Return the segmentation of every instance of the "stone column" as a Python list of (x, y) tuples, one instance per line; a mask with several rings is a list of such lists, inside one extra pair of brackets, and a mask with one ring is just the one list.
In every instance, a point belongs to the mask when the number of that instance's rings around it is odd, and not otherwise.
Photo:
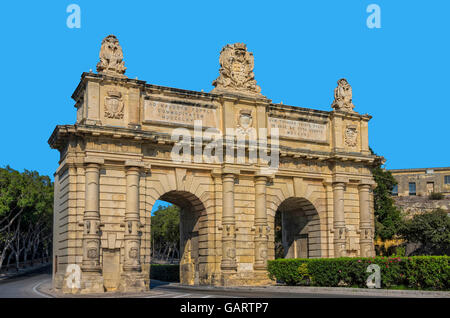
[(360, 234), (360, 257), (369, 257), (373, 256), (373, 247), (372, 226), (370, 208), (369, 202), (370, 200), (369, 192), (371, 187), (371, 183), (361, 183), (358, 188), (359, 188), (359, 196), (360, 218), (360, 226), (359, 230)]
[(224, 271), (234, 271), (237, 269), (236, 260), (236, 251), (235, 228), (234, 205), (234, 188), (235, 174), (231, 173), (224, 173), (222, 176), (223, 188), (222, 233), (222, 254), (221, 269)]
[(333, 189), (333, 195), (334, 203), (333, 201), (334, 219), (333, 227), (334, 237), (334, 257), (341, 257), (346, 256), (346, 231), (344, 209), (344, 195), (345, 183), (340, 181), (332, 183)]
[(99, 194), (99, 178), (101, 165), (104, 163), (104, 159), (85, 157), (85, 208), (82, 225), (84, 226), (83, 243), (82, 277), (81, 288), (81, 293), (95, 293), (104, 292), (102, 272), (100, 264), (100, 245), (101, 233), (100, 229)]
[(126, 200), (124, 245), (124, 256), (123, 271), (121, 279), (120, 290), (125, 292), (132, 291), (142, 291), (146, 289), (145, 284), (145, 280), (142, 272), (140, 258), (141, 232), (141, 227), (139, 211), (139, 185), (141, 168), (144, 167), (142, 163), (134, 161), (126, 161), (125, 165), (126, 173)]
[(267, 218), (266, 199), (266, 185), (268, 180), (267, 176), (256, 176), (255, 181), (255, 249), (255, 260), (254, 269), (259, 270), (266, 270), (267, 266), (267, 250), (268, 228)]

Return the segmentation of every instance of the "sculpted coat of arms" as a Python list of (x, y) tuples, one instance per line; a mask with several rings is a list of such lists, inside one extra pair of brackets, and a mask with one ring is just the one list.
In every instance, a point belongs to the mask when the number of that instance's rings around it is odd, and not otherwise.
[(347, 126), (345, 132), (345, 144), (350, 147), (355, 147), (357, 144), (357, 127), (355, 126)]
[(248, 134), (250, 129), (251, 129), (253, 120), (252, 118), (251, 111), (249, 110), (241, 110), (239, 114), (239, 117), (237, 129), (237, 133), (240, 134), (244, 135)]
[(100, 60), (97, 65), (97, 72), (113, 76), (125, 77), (124, 72), (125, 74), (126, 68), (124, 65), (123, 56), (123, 52), (118, 40), (114, 35), (109, 35), (102, 41), (100, 53)]
[(124, 104), (122, 98), (122, 94), (119, 92), (112, 91), (108, 91), (107, 95), (105, 97), (105, 113), (104, 113), (106, 118), (118, 119), (122, 119), (124, 115)]
[(331, 106), (336, 110), (340, 110), (348, 112), (354, 112), (353, 110), (354, 106), (352, 102), (352, 89), (350, 85), (347, 80), (343, 78), (338, 81), (338, 86), (335, 88), (334, 93), (334, 100)]
[(242, 43), (227, 44), (221, 51), (219, 60), (221, 68), (219, 77), (211, 83), (216, 87), (214, 90), (223, 90), (244, 92), (254, 94), (260, 94), (261, 88), (257, 86), (253, 71), (254, 67), (254, 60), (253, 53), (247, 51), (246, 45)]

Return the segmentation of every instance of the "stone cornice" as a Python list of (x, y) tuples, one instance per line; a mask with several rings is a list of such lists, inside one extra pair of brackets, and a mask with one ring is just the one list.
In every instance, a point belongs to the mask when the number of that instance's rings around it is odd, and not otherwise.
[[(116, 139), (122, 138), (132, 140), (139, 142), (144, 141), (159, 144), (173, 145), (174, 141), (171, 140), (171, 136), (166, 133), (161, 133), (152, 131), (138, 130), (126, 128), (89, 125), (64, 125), (56, 127), (48, 141), (49, 145), (54, 149), (61, 149), (67, 144), (69, 136), (89, 136), (98, 137), (102, 136), (107, 138)], [(299, 158), (309, 160), (313, 160), (333, 162), (359, 162), (373, 165), (379, 157), (372, 155), (366, 155), (361, 153), (345, 152), (335, 152), (315, 151), (306, 149), (287, 147), (281, 145), (279, 148), (280, 154), (280, 158), (284, 158), (291, 157), (295, 159)], [(270, 151), (270, 144), (267, 146)]]
[(125, 78), (119, 77), (115, 77), (107, 75), (94, 73), (90, 72), (83, 72), (81, 76), (80, 82), (72, 95), (72, 99), (76, 101), (80, 98), (81, 92), (85, 89), (86, 84), (89, 80), (97, 82), (104, 82), (117, 85), (124, 85), (138, 87), (145, 87), (147, 81), (143, 81), (136, 79), (132, 79), (124, 77)]
[(360, 114), (356, 112), (349, 112), (338, 110), (334, 110), (329, 112), (330, 114), (330, 118), (337, 117), (339, 117), (345, 119), (356, 119), (361, 120), (368, 121), (373, 117), (367, 114)]

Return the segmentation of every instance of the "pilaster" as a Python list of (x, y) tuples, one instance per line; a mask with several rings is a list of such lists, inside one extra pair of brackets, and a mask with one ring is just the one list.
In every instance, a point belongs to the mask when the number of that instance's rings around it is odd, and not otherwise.
[(346, 230), (344, 208), (344, 193), (347, 179), (346, 181), (344, 178), (335, 178), (332, 183), (333, 191), (333, 203), (334, 219), (333, 223), (334, 243), (334, 257), (342, 257), (346, 256)]
[(100, 167), (104, 164), (104, 160), (100, 158), (86, 157), (84, 162), (85, 164), (85, 182), (86, 186), (85, 195), (85, 209), (83, 217), (83, 221), (81, 225), (84, 226), (83, 243), (83, 259), (81, 268), (82, 272), (81, 293), (100, 293), (104, 292), (103, 279), (100, 261), (100, 249), (101, 229), (99, 205), (99, 185)]
[(143, 163), (135, 161), (128, 160), (125, 162), (126, 176), (126, 199), (125, 222), (123, 226), (125, 228), (124, 241), (124, 258), (123, 271), (119, 288), (123, 292), (128, 292), (130, 291), (137, 292), (146, 290), (145, 282), (145, 278), (142, 272), (140, 258), (141, 236), (142, 235), (139, 214), (139, 185), (141, 169), (144, 167)]

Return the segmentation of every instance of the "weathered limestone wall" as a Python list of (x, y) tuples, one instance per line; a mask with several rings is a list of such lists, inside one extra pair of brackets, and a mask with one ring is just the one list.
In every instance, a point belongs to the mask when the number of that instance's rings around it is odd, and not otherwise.
[[(228, 59), (222, 58), (220, 76), (214, 83), (215, 88), (211, 93), (197, 92), (151, 85), (139, 80), (126, 78), (122, 57), (115, 61), (100, 59), (99, 74), (85, 73), (73, 95), (77, 112), (76, 125), (57, 126), (49, 141), (51, 146), (61, 152), (60, 165), (55, 175), (54, 286), (66, 292), (140, 291), (148, 288), (151, 250), (151, 211), (158, 198), (178, 205), (181, 209), (181, 282), (186, 284), (223, 285), (261, 285), (270, 283), (266, 272), (267, 260), (274, 259), (275, 215), (282, 212), (284, 221), (297, 227), (284, 226), (286, 251), (290, 257), (373, 256), (373, 232), (374, 228), (372, 194), (373, 180), (369, 169), (378, 158), (370, 154), (368, 146), (368, 115), (360, 115), (353, 110), (351, 87), (345, 79), (339, 80), (331, 112), (320, 111), (273, 103), (260, 93), (253, 74), (253, 56), (242, 43), (225, 46), (221, 54), (235, 56), (242, 67), (231, 66)], [(248, 144), (244, 150), (218, 161), (205, 161), (203, 156), (188, 152), (188, 161), (175, 162), (170, 154), (177, 141), (171, 135), (175, 128), (185, 128), (183, 134), (198, 137), (204, 131), (195, 129), (195, 120), (202, 120), (203, 128), (216, 128), (225, 147), (236, 137), (226, 130), (233, 127), (237, 140), (254, 139), (265, 142), (280, 164), (274, 169), (269, 169), (269, 159), (260, 156), (252, 163)], [(81, 266), (81, 286), (70, 289), (68, 283), (73, 277), (65, 271), (70, 264)], [(102, 52), (113, 46), (120, 47), (116, 38), (110, 35), (103, 41)], [(205, 150), (208, 141), (202, 140), (200, 150)], [(279, 133), (279, 146), (271, 148), (276, 143), (277, 129)], [(244, 74), (228, 75), (239, 70)], [(240, 77), (246, 83), (236, 82)]]
[(410, 218), (417, 214), (425, 213), (430, 212), (436, 209), (441, 209), (450, 213), (450, 196), (447, 196), (440, 200), (431, 200), (427, 197), (419, 196), (403, 196), (401, 197), (394, 197), (395, 205), (399, 208), (406, 213), (407, 217)]
[(416, 195), (427, 197), (432, 192), (436, 192), (450, 195), (450, 183), (445, 183), (445, 177), (449, 178), (450, 174), (450, 167), (440, 167), (438, 168), (408, 169), (395, 169), (389, 170), (392, 174), (398, 183), (398, 196), (401, 197), (410, 196), (409, 189), (409, 183), (413, 181), (416, 185)]

